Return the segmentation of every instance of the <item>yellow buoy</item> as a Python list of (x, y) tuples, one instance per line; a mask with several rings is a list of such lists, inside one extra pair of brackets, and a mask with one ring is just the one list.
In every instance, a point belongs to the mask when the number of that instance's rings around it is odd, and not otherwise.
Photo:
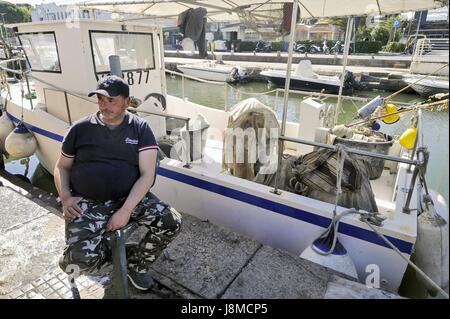
[(394, 113), (398, 111), (397, 107), (393, 104), (387, 104), (383, 107), (385, 108), (386, 116), (382, 119), (384, 123), (388, 124), (392, 124), (397, 122), (400, 118), (399, 114), (394, 114), (390, 115), (388, 114)]
[(404, 148), (408, 149), (408, 150), (413, 148), (416, 140), (417, 132), (417, 128), (413, 128), (415, 127), (407, 129), (399, 138), (399, 142)]

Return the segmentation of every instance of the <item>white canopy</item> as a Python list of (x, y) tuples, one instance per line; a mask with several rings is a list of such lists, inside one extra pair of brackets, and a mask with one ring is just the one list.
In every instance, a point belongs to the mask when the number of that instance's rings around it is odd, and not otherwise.
[[(141, 15), (153, 18), (167, 18), (176, 17), (182, 12), (190, 8), (203, 7), (207, 9), (210, 20), (217, 21), (229, 21), (242, 20), (243, 16), (250, 16), (254, 20), (268, 20), (279, 19), (283, 13), (283, 4), (292, 0), (285, 1), (281, 0), (145, 0), (139, 1), (127, 0), (106, 2), (102, 0), (93, 0), (78, 3), (79, 6), (106, 11), (131, 14)], [(301, 18), (314, 18), (348, 16), (377, 15), (393, 14), (403, 12), (425, 10), (444, 6), (443, 1), (435, 0), (299, 0)]]

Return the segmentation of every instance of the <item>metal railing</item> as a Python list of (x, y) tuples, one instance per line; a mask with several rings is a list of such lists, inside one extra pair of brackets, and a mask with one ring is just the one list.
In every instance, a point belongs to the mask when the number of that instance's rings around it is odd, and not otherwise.
[(225, 87), (225, 91), (224, 89), (225, 94), (224, 105), (224, 110), (227, 111), (228, 109), (228, 83), (224, 82), (213, 81), (201, 79), (193, 76), (191, 76), (171, 70), (165, 69), (165, 72), (173, 75), (177, 75), (181, 77), (182, 79), (182, 100), (186, 100), (185, 79), (186, 78), (200, 82), (205, 83), (216, 85), (221, 85)]
[[(34, 108), (33, 105), (31, 94), (31, 89), (30, 87), (28, 73), (21, 69), (22, 70), (14, 70), (4, 66), (3, 64), (6, 64), (12, 62), (22, 61), (26, 61), (26, 59), (24, 58), (15, 58), (11, 59), (5, 60), (0, 61), (0, 70), (1, 70), (15, 74), (19, 75), (25, 78), (26, 83), (28, 91), (28, 96), (30, 97), (25, 99), (29, 99), (30, 105), (32, 110)], [(21, 63), (20, 66), (21, 68)]]
[[(157, 111), (153, 111), (141, 110), (137, 108), (128, 107), (129, 112), (130, 111), (148, 114), (162, 117), (167, 118), (172, 118), (184, 121), (185, 123), (186, 131), (188, 135), (189, 133), (189, 126), (190, 118), (177, 115), (174, 115)], [(182, 166), (186, 168), (191, 168), (190, 161), (190, 146), (191, 148), (190, 142), (189, 135), (185, 141), (186, 143), (186, 156), (185, 165)]]
[[(414, 169), (410, 187), (408, 190), (407, 198), (403, 208), (403, 213), (409, 213), (410, 211), (409, 207), (414, 189), (416, 178), (420, 171), (422, 170), (426, 171), (427, 159), (414, 160), (414, 149), (410, 159), (396, 156), (392, 156), (383, 154), (370, 152), (353, 148), (345, 148), (347, 153), (370, 157), (385, 160), (393, 161), (398, 163), (402, 163), (410, 165), (414, 165)], [(336, 146), (327, 144), (290, 137), (282, 135), (278, 139), (279, 143), (278, 154), (278, 159), (282, 158), (283, 146), (285, 141), (328, 149), (336, 151), (337, 147)], [(275, 187), (271, 192), (277, 195), (281, 195), (279, 187), (281, 173), (278, 169), (275, 175)], [(421, 114), (419, 111), (418, 116), (420, 121)], [(416, 128), (419, 130), (419, 127)], [(417, 135), (419, 135), (418, 131)]]
[(448, 56), (449, 52), (449, 39), (436, 39), (424, 38), (418, 40), (413, 54), (412, 61), (418, 63), (422, 62), (424, 56)]

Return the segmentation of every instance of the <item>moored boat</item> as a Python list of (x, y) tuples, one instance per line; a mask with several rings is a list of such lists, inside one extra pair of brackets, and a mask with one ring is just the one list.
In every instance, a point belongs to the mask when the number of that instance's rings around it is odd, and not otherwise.
[(231, 83), (240, 82), (246, 80), (249, 76), (249, 72), (244, 68), (238, 66), (234, 66), (222, 63), (207, 61), (209, 62), (205, 62), (186, 64), (178, 65), (177, 68), (187, 75), (198, 78), (211, 81), (223, 82), (227, 82)]
[(429, 77), (422, 79), (419, 82), (419, 77), (408, 76), (403, 79), (407, 84), (412, 84), (412, 89), (416, 92), (423, 97), (427, 98), (432, 95), (440, 93), (449, 93), (449, 82), (448, 78), (446, 79), (434, 77)]
[[(312, 66), (310, 60), (301, 60), (292, 74), (290, 78), (290, 88), (305, 91), (322, 92), (332, 94), (339, 94), (340, 80), (338, 76), (328, 76), (320, 75), (312, 71)], [(277, 86), (284, 87), (286, 79), (286, 72), (278, 70), (264, 70), (259, 74), (270, 82)], [(347, 72), (345, 77), (343, 91), (343, 95), (352, 95), (354, 79), (352, 72)]]

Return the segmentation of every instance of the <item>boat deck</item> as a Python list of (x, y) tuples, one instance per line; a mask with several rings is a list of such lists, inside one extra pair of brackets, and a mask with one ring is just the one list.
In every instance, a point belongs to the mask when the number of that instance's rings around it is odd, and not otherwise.
[[(395, 188), (394, 190), (397, 174), (390, 174), (390, 170), (385, 168), (382, 174), (378, 179), (370, 181), (375, 197), (376, 202), (380, 212), (384, 214), (388, 217), (392, 217), (395, 212), (395, 204), (393, 200)], [(208, 139), (205, 148), (205, 154), (203, 160), (192, 161), (192, 166), (199, 167), (218, 173), (230, 174), (222, 169), (222, 159), (223, 145), (222, 141)]]
[[(8, 96), (8, 101), (7, 103), (11, 102), (19, 106), (22, 106), (27, 109), (32, 109), (32, 107), (28, 100), (24, 97), (22, 100), (21, 83), (19, 82), (15, 83), (10, 83), (9, 88), (10, 86), (10, 96)], [(28, 90), (27, 89), (26, 83), (23, 83), (23, 86), (24, 94), (27, 94)], [(6, 92), (7, 91), (2, 91), (1, 94), (2, 99), (7, 97)], [(38, 104), (36, 99), (32, 99), (32, 103), (33, 107), (37, 105)], [(34, 83), (30, 81), (30, 90), (34, 90)]]

